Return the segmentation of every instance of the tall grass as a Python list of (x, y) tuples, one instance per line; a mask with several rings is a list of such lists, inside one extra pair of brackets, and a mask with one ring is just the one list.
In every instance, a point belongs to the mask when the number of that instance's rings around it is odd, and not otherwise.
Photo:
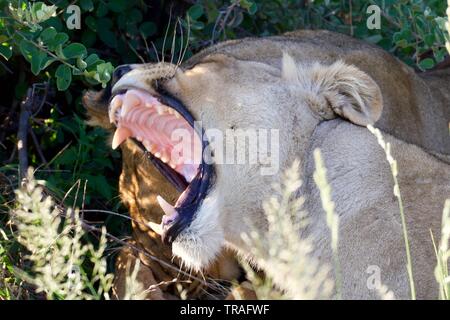
[[(300, 236), (307, 225), (306, 213), (301, 210), (304, 202), (304, 197), (298, 197), (298, 191), (302, 183), (299, 171), (299, 164), (297, 160), (284, 174), (281, 184), (274, 185), (274, 194), (271, 198), (264, 202), (263, 207), (268, 224), (268, 230), (263, 234), (257, 231), (260, 230), (255, 226), (249, 234), (243, 234), (242, 238), (247, 244), (251, 251), (251, 255), (257, 264), (264, 267), (268, 277), (265, 281), (254, 284), (258, 298), (320, 299), (327, 299), (331, 297), (334, 285), (329, 276), (331, 269), (328, 265), (320, 263), (319, 259), (312, 255), (314, 248), (313, 238), (305, 236)], [(271, 291), (272, 285), (272, 280), (277, 283), (285, 283), (284, 293), (280, 294), (276, 291)]]
[(132, 261), (128, 260), (127, 269), (127, 275), (125, 281), (125, 294), (122, 300), (141, 300), (145, 299), (146, 295), (145, 289), (142, 284), (137, 279), (140, 267), (140, 260), (137, 258), (132, 270), (131, 269), (131, 262)]
[(450, 0), (448, 0), (447, 3), (447, 10), (446, 10), (448, 22), (447, 20), (446, 24), (447, 35), (446, 40), (446, 48), (449, 53), (450, 53)]
[[(104, 227), (97, 249), (90, 243), (84, 244), (82, 239), (85, 235), (78, 211), (70, 209), (64, 213), (56, 206), (51, 197), (44, 197), (42, 186), (33, 178), (33, 170), (29, 169), (26, 181), (20, 189), (16, 190), (16, 207), (11, 214), (11, 220), (17, 231), (17, 239), (28, 252), (25, 257), (31, 264), (31, 271), (15, 269), (20, 278), (36, 286), (36, 292), (43, 292), (48, 299), (109, 299), (109, 293), (112, 285), (113, 275), (108, 273), (106, 269), (107, 263), (103, 256), (106, 246), (106, 231)], [(89, 272), (85, 269), (87, 264), (91, 267)]]
[(406, 265), (410, 286), (411, 299), (414, 300), (416, 299), (416, 295), (413, 275), (411, 255), (407, 229), (404, 210), (403, 201), (401, 195), (400, 188), (397, 177), (398, 175), (398, 169), (397, 162), (392, 156), (391, 151), (391, 147), (390, 143), (386, 143), (379, 129), (374, 128), (372, 125), (368, 125), (367, 128), (377, 139), (378, 144), (382, 147), (386, 155), (386, 158), (390, 166), (391, 171), (394, 182), (394, 187), (393, 192), (398, 201), (399, 210), (401, 218), (402, 227), (406, 253), (407, 261), (407, 265)]
[(438, 248), (436, 246), (432, 231), (431, 235), (435, 249), (436, 256), (437, 260), (437, 264), (435, 268), (435, 277), (439, 285), (439, 298), (443, 300), (450, 300), (450, 278), (449, 273), (448, 266), (450, 255), (449, 243), (450, 239), (450, 199), (447, 199), (444, 205), (443, 213), (442, 217), (441, 236)]
[(320, 192), (322, 206), (326, 214), (326, 222), (331, 234), (331, 246), (333, 255), (336, 291), (336, 296), (339, 300), (341, 297), (340, 292), (341, 282), (340, 265), (338, 253), (338, 243), (339, 221), (339, 216), (334, 212), (335, 205), (331, 196), (331, 188), (326, 177), (326, 169), (319, 149), (314, 149), (314, 158), (316, 169), (313, 175), (314, 180)]

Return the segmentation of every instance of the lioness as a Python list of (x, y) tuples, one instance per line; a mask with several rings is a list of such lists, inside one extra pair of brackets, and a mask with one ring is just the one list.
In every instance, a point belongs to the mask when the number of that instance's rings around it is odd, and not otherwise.
[[(261, 176), (259, 170), (261, 164), (219, 165), (204, 160), (203, 151), (211, 146), (201, 133), (207, 129), (232, 130), (251, 128), (279, 130), (279, 173), (296, 159), (301, 159), (304, 184), (300, 192), (307, 197), (306, 205), (311, 221), (308, 231), (317, 241), (316, 253), (324, 263), (330, 261), (328, 234), (318, 193), (311, 179), (314, 166), (311, 156), (313, 149), (319, 147), (322, 151), (328, 171), (337, 213), (341, 219), (339, 248), (343, 278), (341, 291), (343, 298), (374, 298), (377, 294), (366, 286), (367, 266), (376, 265), (382, 270), (381, 279), (400, 299), (409, 297), (402, 233), (397, 203), (392, 194), (392, 178), (383, 152), (372, 135), (362, 126), (374, 124), (386, 132), (400, 166), (399, 180), (405, 203), (416, 279), (418, 298), (436, 297), (437, 292), (433, 274), (435, 259), (429, 233), (430, 227), (437, 236), (444, 198), (449, 195), (450, 167), (443, 161), (450, 152), (450, 142), (448, 137), (450, 74), (447, 70), (420, 76), (405, 65), (385, 52), (373, 46), (346, 36), (324, 31), (302, 31), (277, 37), (231, 41), (206, 49), (179, 67), (167, 63), (131, 65), (113, 86), (109, 117), (117, 127), (113, 142), (115, 148), (130, 137), (154, 157), (166, 178), (175, 185), (187, 188), (173, 206), (159, 196), (158, 202), (166, 214), (162, 220), (162, 236), (188, 267), (199, 270), (209, 265), (224, 246), (234, 249), (246, 256), (249, 251), (240, 235), (250, 231), (242, 216), (255, 221), (263, 235), (267, 225), (260, 205), (271, 193), (271, 183), (279, 182), (280, 174)], [(187, 132), (190, 142), (182, 147), (193, 151), (180, 162), (174, 162), (172, 134), (175, 129)], [(282, 289), (291, 290), (289, 283), (268, 266), (261, 266)], [(201, 129), (194, 128), (194, 120), (201, 120)]]

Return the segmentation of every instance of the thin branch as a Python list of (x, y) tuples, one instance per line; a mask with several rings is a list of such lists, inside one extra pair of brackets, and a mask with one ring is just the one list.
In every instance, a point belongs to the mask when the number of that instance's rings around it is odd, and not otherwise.
[(42, 162), (46, 165), (47, 163), (47, 161), (43, 153), (38, 140), (36, 136), (36, 135), (31, 127), (29, 127), (29, 132), (31, 136), (37, 152)]
[(18, 138), (17, 143), (19, 162), (19, 176), (21, 182), (25, 177), (27, 172), (28, 164), (27, 141), (28, 136), (29, 120), (32, 113), (31, 113), (33, 102), (33, 89), (29, 87), (26, 98), (22, 101), (19, 122), (17, 137)]

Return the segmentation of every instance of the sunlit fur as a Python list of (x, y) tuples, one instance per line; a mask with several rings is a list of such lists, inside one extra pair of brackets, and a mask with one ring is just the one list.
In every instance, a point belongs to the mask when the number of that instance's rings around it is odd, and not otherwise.
[[(337, 212), (341, 220), (339, 249), (342, 266), (342, 297), (347, 298), (375, 298), (377, 293), (367, 288), (367, 267), (374, 264), (381, 269), (381, 279), (400, 299), (409, 297), (402, 236), (397, 203), (392, 194), (392, 178), (383, 152), (372, 135), (362, 126), (373, 123), (387, 133), (385, 138), (392, 143), (393, 153), (399, 164), (399, 180), (407, 207), (406, 211), (419, 299), (434, 297), (437, 293), (433, 276), (434, 256), (428, 230), (438, 228), (444, 199), (449, 193), (449, 167), (421, 149), (425, 148), (443, 160), (450, 152), (448, 133), (450, 83), (448, 71), (420, 75), (382, 50), (342, 35), (328, 32), (303, 31), (282, 37), (262, 39), (248, 39), (220, 44), (198, 54), (176, 70), (172, 76), (159, 82), (160, 86), (184, 103), (195, 119), (202, 121), (203, 127), (221, 130), (255, 128), (280, 130), (280, 172), (298, 158), (302, 165), (302, 176), (305, 180), (301, 192), (307, 199), (306, 206), (312, 223), (307, 232), (315, 239), (317, 256), (324, 262), (330, 261), (329, 234), (321, 207), (319, 195), (311, 176), (314, 169), (312, 154), (313, 148), (321, 148)], [(216, 178), (209, 195), (210, 199), (198, 210), (191, 225), (184, 230), (174, 243), (174, 251), (192, 268), (197, 269), (208, 265), (218, 252), (220, 244), (234, 248), (245, 257), (250, 252), (240, 236), (249, 232), (247, 221), (251, 221), (264, 234), (267, 226), (261, 205), (270, 195), (272, 182), (279, 182), (281, 175), (261, 176), (256, 165), (216, 165)], [(151, 91), (157, 72), (149, 78), (146, 70), (160, 65), (137, 65), (120, 83)], [(290, 285), (288, 280), (278, 284), (282, 288)]]

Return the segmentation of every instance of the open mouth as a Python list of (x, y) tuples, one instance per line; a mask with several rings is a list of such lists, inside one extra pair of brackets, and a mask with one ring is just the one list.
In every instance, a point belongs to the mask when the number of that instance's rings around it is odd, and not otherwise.
[(127, 139), (132, 139), (144, 152), (148, 158), (181, 194), (174, 205), (170, 204), (159, 195), (157, 199), (165, 214), (162, 219), (160, 229), (162, 240), (166, 243), (172, 243), (181, 231), (190, 224), (196, 211), (205, 197), (209, 187), (213, 173), (212, 166), (204, 163), (202, 155), (207, 142), (202, 141), (203, 130), (194, 125), (194, 119), (181, 102), (167, 94), (153, 95), (143, 90), (133, 88), (115, 94), (110, 102), (109, 111), (110, 122), (115, 124), (116, 128), (112, 143), (112, 149), (116, 148)]

